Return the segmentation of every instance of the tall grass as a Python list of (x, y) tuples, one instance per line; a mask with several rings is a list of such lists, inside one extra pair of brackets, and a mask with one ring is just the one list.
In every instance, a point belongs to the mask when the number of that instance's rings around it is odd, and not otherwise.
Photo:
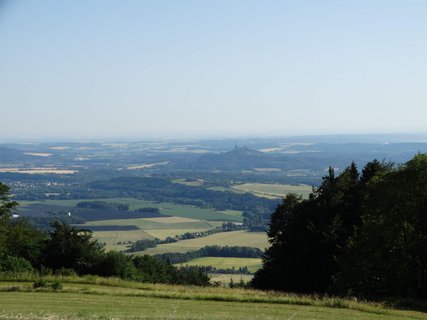
[[(36, 274), (28, 273), (14, 274), (0, 273), (0, 291), (33, 291), (31, 283), (41, 279), (48, 282), (59, 281), (63, 284), (63, 288), (62, 292), (69, 292), (93, 294), (153, 297), (167, 299), (202, 300), (233, 302), (267, 303), (312, 306), (349, 309), (354, 310), (380, 314), (385, 314), (389, 311), (384, 303), (378, 303), (363, 301), (356, 299), (347, 299), (336, 297), (313, 295), (303, 295), (288, 293), (284, 293), (246, 289), (233, 289), (221, 287), (207, 287), (185, 286), (158, 284), (153, 284), (127, 281), (116, 278), (106, 278), (95, 276), (72, 276), (50, 275), (41, 276)], [(49, 291), (49, 288), (44, 288), (37, 291)], [(4, 282), (3, 287), (1, 282)]]

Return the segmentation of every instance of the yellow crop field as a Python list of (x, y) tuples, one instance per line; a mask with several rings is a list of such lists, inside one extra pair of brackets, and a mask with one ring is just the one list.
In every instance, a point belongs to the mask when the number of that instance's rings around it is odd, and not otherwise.
[(305, 198), (308, 198), (308, 196), (312, 191), (312, 187), (308, 185), (299, 185), (277, 184), (273, 184), (251, 183), (241, 184), (232, 186), (231, 189), (246, 192), (248, 192), (261, 197), (274, 198), (280, 198), (284, 197), (288, 193), (295, 193), (301, 195)]
[(206, 246), (216, 245), (221, 246), (241, 246), (256, 247), (262, 249), (262, 250), (269, 246), (266, 233), (262, 232), (251, 232), (244, 230), (246, 231), (237, 231), (217, 233), (210, 236), (187, 240), (184, 240), (173, 243), (159, 245), (155, 248), (149, 248), (142, 253), (151, 255), (170, 252), (185, 252), (194, 251)]

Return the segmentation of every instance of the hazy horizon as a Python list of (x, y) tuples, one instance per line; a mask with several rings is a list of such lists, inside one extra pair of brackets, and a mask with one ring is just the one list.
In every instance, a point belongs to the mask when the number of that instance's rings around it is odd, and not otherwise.
[[(75, 137), (67, 136), (25, 137), (14, 137), (10, 138), (4, 137), (0, 137), (0, 144), (36, 144), (51, 143), (55, 144), (60, 143), (126, 143), (149, 142), (157, 142), (161, 141), (170, 142), (209, 141), (234, 140), (238, 141), (253, 140), (282, 140), (285, 142), (294, 142), (335, 143), (427, 143), (427, 132), (412, 133), (408, 132), (400, 133), (370, 133), (348, 134), (312, 134), (290, 135), (264, 135), (260, 134), (244, 135), (192, 135), (159, 136), (154, 135), (150, 136), (108, 136), (104, 135), (100, 136), (87, 136)], [(238, 145), (241, 147), (245, 145)]]
[(83, 1), (61, 2), (48, 0), (42, 2), (20, 1), (0, 1), (0, 36), (2, 43), (0, 70), (0, 136), (2, 141), (66, 139), (116, 139), (254, 137), (314, 135), (381, 134), (425, 134), (427, 114), (426, 101), (427, 2), (419, 0), (395, 1), (241, 1), (129, 1), (125, 3), (113, 1)]

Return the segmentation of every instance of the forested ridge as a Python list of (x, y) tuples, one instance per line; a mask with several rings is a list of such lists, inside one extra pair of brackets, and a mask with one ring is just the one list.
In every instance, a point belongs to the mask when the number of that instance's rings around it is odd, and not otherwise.
[(427, 297), (427, 154), (419, 154), (403, 165), (397, 166), (375, 160), (367, 163), (359, 174), (354, 162), (337, 177), (331, 167), (320, 186), (305, 200), (290, 193), (272, 215), (268, 232), (271, 247), (265, 252), (262, 269), (257, 272), (253, 280), (253, 285), (257, 288), (309, 293), (323, 293), (356, 296), (373, 299), (395, 296), (423, 298)]

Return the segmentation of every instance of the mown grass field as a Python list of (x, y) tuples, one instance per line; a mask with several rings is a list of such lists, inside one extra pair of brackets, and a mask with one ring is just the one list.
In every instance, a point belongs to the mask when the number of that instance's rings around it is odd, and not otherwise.
[(237, 269), (247, 267), (250, 272), (255, 272), (262, 267), (262, 260), (255, 258), (246, 258), (224, 257), (203, 257), (194, 259), (184, 263), (178, 265), (185, 266), (211, 266), (220, 269), (230, 269), (234, 268)]
[(159, 245), (155, 248), (150, 248), (144, 251), (143, 254), (151, 254), (149, 255), (171, 252), (175, 253), (178, 252), (185, 252), (194, 251), (206, 246), (216, 245), (221, 246), (244, 246), (260, 248), (262, 250), (269, 246), (266, 233), (262, 232), (234, 231), (230, 232), (226, 232), (218, 233), (205, 237), (187, 240), (184, 240), (173, 243)]
[(245, 192), (249, 192), (255, 195), (263, 197), (272, 198), (280, 198), (284, 197), (288, 193), (295, 193), (303, 196), (303, 198), (308, 198), (308, 196), (312, 191), (312, 187), (307, 185), (298, 185), (276, 184), (249, 183), (244, 184), (236, 185), (231, 186), (231, 190), (236, 190)]
[(56, 292), (51, 289), (32, 289), (32, 282), (25, 279), (18, 281), (11, 280), (0, 282), (0, 319), (67, 319), (71, 320), (76, 319), (273, 319), (336, 320), (340, 319), (379, 320), (427, 319), (427, 315), (421, 312), (390, 309), (381, 304), (368, 303), (329, 297), (315, 297), (273, 293), (252, 290), (232, 289), (213, 287), (206, 288), (162, 285), (144, 284), (113, 279), (106, 279), (90, 277), (82, 278), (62, 278), (63, 289)]

